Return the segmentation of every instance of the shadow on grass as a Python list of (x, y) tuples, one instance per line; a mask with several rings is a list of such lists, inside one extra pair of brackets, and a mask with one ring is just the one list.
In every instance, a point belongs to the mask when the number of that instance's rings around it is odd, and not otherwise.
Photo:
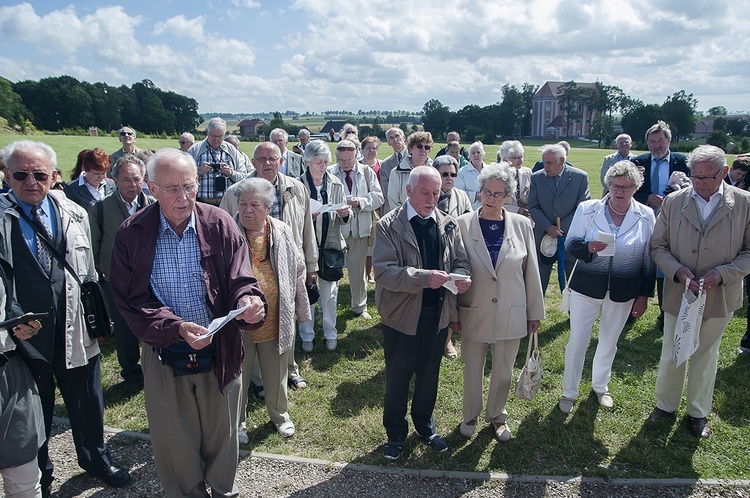
[(750, 392), (747, 387), (747, 377), (750, 370), (750, 356), (744, 354), (736, 356), (735, 361), (726, 367), (718, 369), (715, 386), (713, 411), (718, 414), (722, 421), (737, 427), (745, 427), (749, 423), (747, 407), (750, 406)]

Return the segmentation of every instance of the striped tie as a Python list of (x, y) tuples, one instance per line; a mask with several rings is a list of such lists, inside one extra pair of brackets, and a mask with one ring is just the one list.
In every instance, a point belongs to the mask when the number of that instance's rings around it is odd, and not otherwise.
[[(46, 243), (42, 239), (38, 233), (36, 236), (37, 252), (37, 258), (39, 263), (48, 276), (50, 274), (52, 264), (50, 251)], [(44, 221), (41, 215), (41, 210), (38, 205), (34, 205), (31, 210), (33, 220), (37, 226), (46, 236), (47, 240), (52, 241), (52, 235), (49, 228)]]

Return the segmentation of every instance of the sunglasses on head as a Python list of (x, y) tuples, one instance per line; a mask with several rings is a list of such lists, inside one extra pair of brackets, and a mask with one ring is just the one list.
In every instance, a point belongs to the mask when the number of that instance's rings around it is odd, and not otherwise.
[(414, 145), (416, 146), (415, 147), (419, 149), (423, 149), (427, 151), (430, 151), (432, 147), (431, 145), (427, 144), (418, 143)]
[(442, 172), (442, 177), (457, 177), (457, 173), (449, 172)]
[[(30, 173), (26, 171), (19, 171), (12, 173), (13, 178), (18, 181), (22, 182), (26, 180)], [(41, 172), (34, 172), (31, 173), (36, 181), (41, 182), (47, 181), (50, 176), (49, 174)]]

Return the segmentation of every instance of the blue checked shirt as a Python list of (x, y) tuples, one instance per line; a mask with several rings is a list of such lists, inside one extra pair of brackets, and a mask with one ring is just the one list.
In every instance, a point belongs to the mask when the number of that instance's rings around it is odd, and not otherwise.
[[(200, 261), (201, 255), (196, 229), (195, 213), (191, 214), (190, 219), (181, 239), (177, 236), (160, 211), (160, 224), (150, 282), (153, 292), (160, 302), (171, 309), (184, 320), (208, 327), (213, 318), (207, 303), (207, 289)], [(168, 348), (169, 350), (184, 352), (193, 350), (185, 341)]]

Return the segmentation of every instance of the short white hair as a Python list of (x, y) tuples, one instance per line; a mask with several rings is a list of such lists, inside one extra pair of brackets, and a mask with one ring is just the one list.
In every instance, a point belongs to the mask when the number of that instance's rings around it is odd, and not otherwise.
[(424, 178), (431, 177), (437, 180), (438, 184), (442, 183), (442, 181), (438, 170), (431, 166), (424, 165), (413, 168), (410, 173), (408, 183), (411, 188), (415, 188), (420, 181)]
[(20, 140), (11, 143), (2, 150), (3, 161), (8, 169), (12, 169), (13, 163), (13, 156), (17, 153), (27, 153), (32, 154), (38, 152), (43, 152), (52, 171), (57, 167), (57, 157), (55, 151), (48, 145), (44, 143), (30, 140)]
[(209, 120), (206, 127), (207, 131), (220, 131), (225, 134), (227, 129), (226, 121), (219, 117), (214, 117)]
[(146, 166), (148, 177), (151, 181), (155, 181), (157, 169), (162, 163), (169, 163), (170, 165), (176, 162), (182, 162), (192, 167), (192, 174), (197, 176), (197, 166), (193, 157), (189, 154), (180, 150), (172, 148), (165, 148), (158, 151), (149, 158)]

